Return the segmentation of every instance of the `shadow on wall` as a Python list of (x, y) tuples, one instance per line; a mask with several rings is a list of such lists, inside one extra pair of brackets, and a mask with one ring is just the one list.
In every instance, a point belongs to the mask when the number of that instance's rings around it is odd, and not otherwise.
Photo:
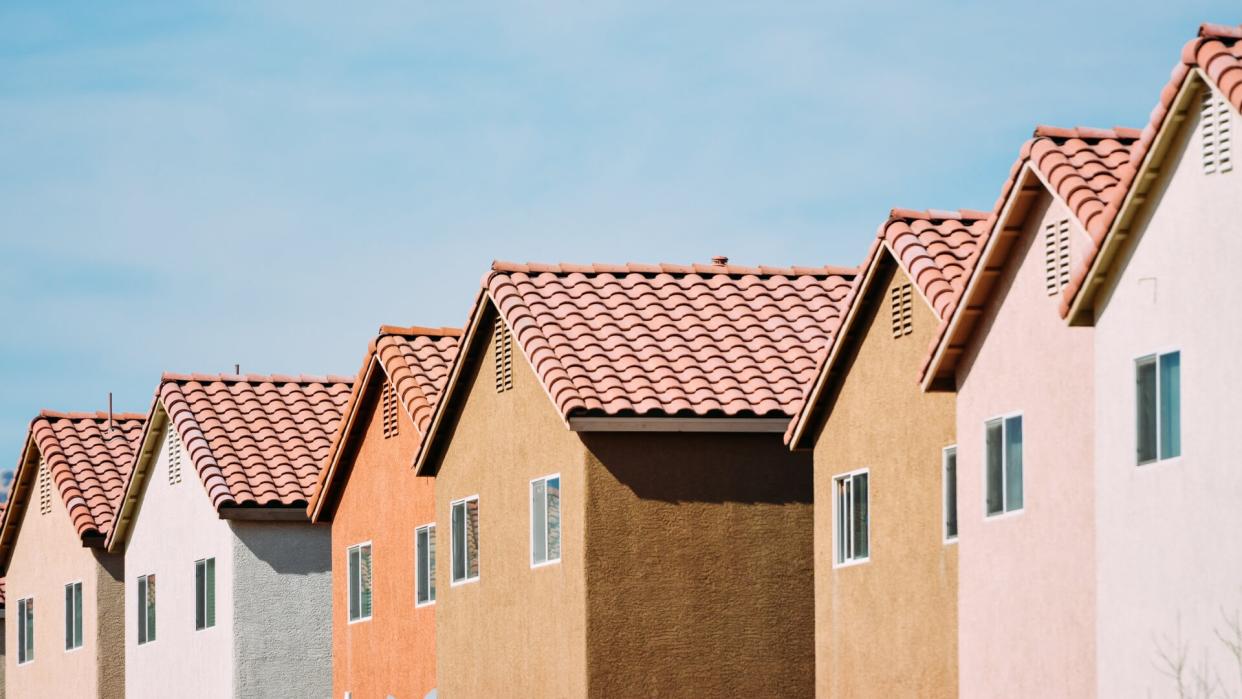
[(310, 528), (303, 524), (250, 523), (246, 524), (229, 523), (240, 545), (279, 575), (311, 575), (329, 572), (331, 563), (329, 532), (327, 527)]
[(774, 504), (811, 503), (813, 498), (812, 481), (812, 460), (810, 452), (790, 452), (779, 434), (662, 433), (646, 434), (624, 433), (582, 433), (582, 440), (592, 455), (618, 482), (631, 490), (638, 498), (675, 503), (680, 502)]

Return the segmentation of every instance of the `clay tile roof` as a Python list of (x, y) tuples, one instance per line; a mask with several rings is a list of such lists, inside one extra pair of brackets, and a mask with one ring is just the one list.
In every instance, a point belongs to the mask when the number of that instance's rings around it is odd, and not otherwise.
[(1131, 145), (1132, 155), (1130, 163), (1118, 171), (1118, 181), (1116, 188), (1120, 194), (1112, 201), (1100, 223), (1088, 230), (1093, 240), (1093, 246), (1076, 267), (1067, 286), (1063, 291), (1060, 311), (1063, 317), (1068, 315), (1093, 266), (1106, 236), (1118, 214), (1122, 199), (1134, 183), (1142, 163), (1147, 156), (1186, 79), (1196, 70), (1201, 71), (1235, 109), (1242, 113), (1242, 25), (1234, 26), (1205, 23), (1199, 26), (1198, 35), (1185, 44), (1178, 63), (1171, 72), (1170, 79), (1161, 92), (1156, 106), (1152, 111), (1148, 123)]
[(729, 264), (693, 265), (572, 265), (496, 262), (484, 281), (487, 293), (498, 309), (563, 417), (584, 413), (610, 415), (792, 415), (799, 405), (804, 385), (813, 377), (818, 357), (826, 351), (841, 321), (857, 269), (833, 267), (801, 268), (747, 267)]
[(338, 377), (178, 374), (165, 374), (157, 394), (216, 508), (226, 504), (291, 505), (307, 502), (340, 419), (353, 382), (352, 378)]
[(373, 341), (374, 352), (394, 387), (402, 405), (422, 436), (426, 433), (434, 407), (445, 384), (452, 361), (457, 352), (462, 330), (450, 328), (398, 328), (382, 326), (378, 337)]
[(113, 414), (110, 429), (107, 412), (60, 412), (44, 410), (31, 422), (30, 437), (39, 450), (79, 536), (91, 534), (108, 535), (114, 520), (116, 503), (122, 492), (132, 466), (134, 444), (145, 423), (146, 415), (125, 413)]
[[(1088, 233), (1105, 230), (1110, 223), (1125, 192), (1124, 168), (1132, 168), (1136, 152), (1135, 145), (1141, 134), (1140, 130), (1125, 128), (1104, 129), (1079, 127), (1069, 129), (1046, 126), (1038, 126), (1022, 151), (1022, 159), (1028, 160), (1076, 216)], [(997, 211), (1009, 194), (1007, 186), (998, 205)]]
[(957, 305), (991, 224), (991, 213), (971, 210), (954, 211), (893, 209), (885, 223), (881, 225), (878, 235), (919, 288), (927, 301), (942, 320), (950, 316)]

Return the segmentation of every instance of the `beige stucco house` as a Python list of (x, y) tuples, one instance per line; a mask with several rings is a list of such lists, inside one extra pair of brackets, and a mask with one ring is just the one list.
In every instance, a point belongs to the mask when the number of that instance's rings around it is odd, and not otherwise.
[(420, 474), (434, 474), (439, 551), (436, 623), (437, 674), (441, 696), (811, 696), (814, 691), (812, 489), (810, 457), (787, 450), (781, 436), (815, 369), (815, 356), (830, 344), (852, 284), (853, 269), (739, 267), (719, 258), (710, 265), (492, 265), (415, 464)]
[(0, 530), (0, 569), (11, 604), (5, 619), (5, 647), (12, 650), (5, 658), (5, 686), (8, 697), (124, 697), (125, 648), (123, 637), (123, 557), (105, 550), (103, 541), (113, 528), (115, 503), (131, 467), (134, 441), (143, 428), (144, 414), (66, 413), (43, 411), (31, 423)]

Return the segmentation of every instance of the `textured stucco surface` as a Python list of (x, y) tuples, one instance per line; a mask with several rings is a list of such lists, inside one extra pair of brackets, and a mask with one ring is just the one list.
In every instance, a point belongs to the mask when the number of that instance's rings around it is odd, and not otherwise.
[(234, 567), (233, 587), (234, 621), (233, 696), (260, 699), (288, 697), (326, 697), (331, 695), (331, 533), (329, 528), (305, 523), (232, 522)]
[[(435, 479), (415, 475), (411, 465), (419, 436), (404, 410), (399, 410), (399, 435), (384, 439), (381, 415), (376, 409), (384, 374), (377, 372), (358, 418), (361, 433), (355, 436), (356, 450), (343, 456), (341, 467), (352, 466), (348, 478), (342, 481), (340, 500), (331, 523), (332, 554), (333, 695), (339, 697), (349, 690), (356, 697), (422, 697), (436, 686), (435, 663), (435, 605), (415, 607), (415, 528), (435, 520)], [(372, 542), (373, 588), (373, 612), (370, 621), (348, 623), (348, 580), (347, 551), (350, 546), (367, 541)], [(442, 566), (448, 559), (448, 529), (437, 529), (437, 555)], [(445, 589), (437, 586), (438, 595), (443, 596)]]
[[(1160, 650), (1175, 656), (1177, 638), (1181, 639), (1191, 670), (1215, 676), (1231, 697), (1242, 693), (1237, 664), (1214, 633), (1217, 628), (1231, 638), (1222, 615), (1242, 612), (1242, 552), (1236, 534), (1242, 526), (1242, 509), (1236, 504), (1242, 481), (1234, 444), (1241, 401), (1242, 367), (1235, 358), (1242, 339), (1235, 310), (1242, 306), (1242, 279), (1235, 270), (1242, 253), (1242, 168), (1224, 174), (1204, 175), (1201, 164), (1202, 129), (1194, 107), (1162, 165), (1163, 172), (1133, 230), (1135, 237), (1117, 262), (1112, 283), (1096, 309), (1096, 477), (1099, 566), (1099, 696), (1176, 696), (1176, 684), (1161, 672)], [(1181, 350), (1182, 457), (1137, 467), (1135, 359), (1157, 351)], [(1232, 112), (1233, 134), (1242, 133), (1242, 119)]]
[(789, 452), (779, 434), (674, 434), (596, 433), (582, 435), (590, 451), (587, 463), (587, 632), (588, 696), (811, 696), (814, 688), (813, 560), (812, 551), (812, 475), (810, 454)]
[[(1067, 326), (1058, 313), (1059, 298), (1045, 291), (1043, 239), (1037, 235), (1046, 221), (1070, 219), (1073, 258), (1080, 257), (1086, 235), (1060, 202), (1043, 195), (1028, 213), (1025, 225), (958, 369), (957, 425), (959, 506), (959, 684), (962, 697), (1089, 697), (1095, 692), (1095, 526), (1093, 464), (1093, 329)], [(1024, 510), (995, 517), (985, 518), (984, 422), (992, 417), (1021, 411), (1024, 416)]]
[[(852, 327), (854, 338), (837, 361), (844, 378), (826, 385), (831, 409), (814, 443), (815, 537), (816, 695), (823, 697), (957, 697), (957, 545), (944, 543), (942, 450), (955, 442), (955, 396), (951, 393), (923, 393), (914, 378), (939, 321), (916, 290), (913, 306), (913, 331), (894, 339), (888, 302), (893, 288), (911, 281), (885, 252)], [(834, 567), (834, 477), (864, 468), (869, 469), (870, 561), (856, 565)]]
[[(123, 697), (123, 693), (115, 678), (124, 671), (124, 654), (119, 635), (113, 634), (122, 620), (118, 593), (121, 558), (84, 547), (59, 495), (53, 492), (49, 514), (40, 513), (37, 487), (32, 490), (33, 502), (27, 503), (6, 578), (6, 593), (5, 647), (17, 648), (17, 600), (33, 596), (35, 603), (35, 661), (18, 667), (16, 652), (5, 656), (7, 696)], [(72, 651), (64, 650), (64, 585), (81, 580), (83, 589), (83, 647)]]
[[(565, 426), (525, 360), (515, 357), (513, 390), (495, 393), (490, 331), (475, 372), (461, 376), (467, 395), (435, 478), (438, 539), (436, 629), (437, 672), (440, 697), (451, 698), (514, 696), (586, 697), (586, 625), (584, 575), (584, 447)], [(562, 562), (538, 568), (530, 568), (530, 479), (555, 473), (561, 473)], [(450, 502), (456, 498), (479, 495), (479, 580), (451, 587)]]

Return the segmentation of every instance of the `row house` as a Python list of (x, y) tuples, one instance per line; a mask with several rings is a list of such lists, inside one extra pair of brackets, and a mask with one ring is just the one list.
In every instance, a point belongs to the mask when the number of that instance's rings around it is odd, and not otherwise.
[(710, 265), (548, 265), (496, 263), (484, 279), (447, 381), (414, 461), (419, 475), (434, 476), (436, 526), (444, 559), (436, 569), (436, 672), (442, 696), (808, 696), (814, 692), (813, 545), (812, 473), (810, 456), (785, 449), (782, 434), (835, 331), (852, 287), (853, 268), (742, 268), (717, 257)]
[(332, 641), (333, 697), (423, 697), (436, 688), (435, 624), (437, 539), (434, 482), (416, 475), (411, 465), (456, 354), (461, 330), (383, 326), (369, 345), (307, 509), (311, 521), (330, 526), (332, 546)]
[(862, 268), (856, 293), (833, 345), (810, 386), (806, 402), (787, 430), (791, 448), (812, 451), (815, 477), (814, 540), (815, 544), (816, 690), (817, 696), (956, 696), (958, 692), (958, 620), (955, 401), (951, 393), (924, 393), (912, 378), (940, 324), (953, 311), (991, 223), (986, 212), (893, 210), (881, 228)]
[(133, 465), (118, 501), (115, 525), (105, 541), (110, 554), (125, 557), (123, 630), (113, 633), (125, 658), (125, 694), (132, 699), (169, 696), (169, 682), (175, 680), (179, 697), (329, 696), (331, 689), (331, 557), (329, 528), (311, 525), (305, 509), (352, 389), (352, 379), (332, 377), (164, 374), (135, 449)]
[(5, 692), (13, 697), (124, 697), (125, 648), (122, 633), (123, 557), (107, 551), (104, 544), (115, 523), (115, 505), (132, 463), (133, 445), (145, 422), (143, 414), (41, 412), (30, 424), (0, 527), (0, 564), (6, 592), (13, 592), (14, 614), (5, 614)]

